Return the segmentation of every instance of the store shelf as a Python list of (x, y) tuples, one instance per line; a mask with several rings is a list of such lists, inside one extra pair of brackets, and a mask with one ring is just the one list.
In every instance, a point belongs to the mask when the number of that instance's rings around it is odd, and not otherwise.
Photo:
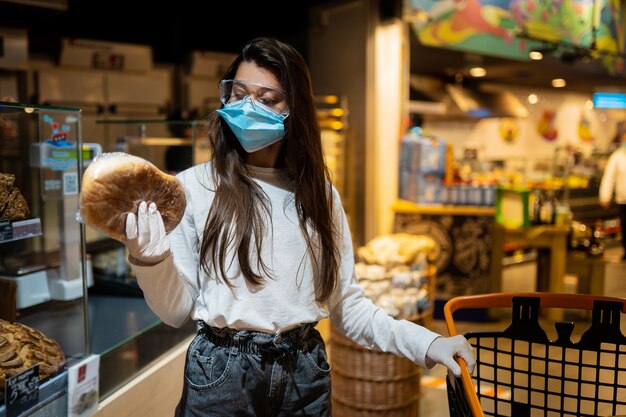
[(487, 216), (491, 216), (495, 215), (495, 207), (471, 206), (445, 205), (438, 204), (428, 205), (421, 205), (405, 200), (397, 200), (392, 207), (392, 209), (395, 213), (412, 214), (421, 214), (440, 215), (444, 214), (453, 215), (466, 215)]
[(0, 221), (0, 244), (3, 243), (37, 236), (42, 234), (41, 221), (39, 218), (31, 218), (29, 219), (14, 221), (9, 220), (5, 221)]

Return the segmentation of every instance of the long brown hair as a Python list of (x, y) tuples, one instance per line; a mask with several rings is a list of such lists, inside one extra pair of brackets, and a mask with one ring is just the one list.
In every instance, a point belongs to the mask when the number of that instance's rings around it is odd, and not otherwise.
[[(285, 133), (278, 160), (292, 186), (294, 201), (302, 233), (305, 238), (315, 275), (314, 279), (316, 300), (324, 303), (337, 285), (339, 255), (337, 245), (337, 228), (333, 213), (333, 195), (329, 172), (325, 164), (321, 142), (321, 137), (313, 95), (309, 70), (302, 56), (291, 46), (274, 39), (258, 37), (247, 44), (224, 75), (223, 79), (233, 79), (241, 62), (251, 62), (270, 71), (275, 75), (286, 94), (290, 114), (285, 120)], [(255, 286), (262, 284), (271, 274), (263, 260), (257, 257), (257, 273), (250, 265), (251, 245), (260, 254), (266, 227), (263, 220), (263, 212), (269, 213), (269, 204), (263, 191), (252, 179), (245, 165), (245, 152), (228, 126), (217, 114), (213, 112), (209, 121), (209, 133), (212, 155), (212, 173), (216, 187), (214, 200), (208, 214), (203, 237), (200, 254), (202, 268), (209, 274), (214, 271), (216, 276), (230, 286), (230, 279), (225, 272), (228, 268), (226, 255), (230, 248), (235, 248), (240, 270), (248, 283)]]

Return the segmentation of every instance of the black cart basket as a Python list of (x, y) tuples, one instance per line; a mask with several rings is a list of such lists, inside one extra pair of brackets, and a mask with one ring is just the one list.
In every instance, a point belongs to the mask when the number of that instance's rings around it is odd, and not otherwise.
[[(463, 376), (458, 379), (449, 373), (447, 381), (448, 399), (451, 417), (481, 416), (518, 417), (569, 416), (573, 417), (626, 416), (626, 339), (620, 327), (620, 319), (625, 310), (625, 299), (580, 294), (524, 293), (498, 293), (494, 294), (456, 297), (448, 301), (443, 310), (450, 335), (456, 335), (455, 315), (466, 309), (488, 309), (492, 317), (511, 317), (511, 322), (498, 331), (470, 331), (464, 335), (474, 347), (477, 364), (473, 374), (469, 374), (463, 360), (459, 359)], [(545, 316), (549, 309), (559, 317), (574, 318), (570, 321), (563, 320), (551, 321)]]

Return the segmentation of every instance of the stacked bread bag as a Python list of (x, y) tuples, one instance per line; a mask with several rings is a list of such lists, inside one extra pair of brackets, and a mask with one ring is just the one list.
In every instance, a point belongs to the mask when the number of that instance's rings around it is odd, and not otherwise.
[(435, 248), (435, 241), (429, 236), (404, 233), (397, 233), (377, 236), (364, 245), (357, 249), (356, 273), (360, 284), (364, 289), (367, 297), (393, 317), (407, 319), (432, 308), (429, 301), (431, 297), (429, 285), (429, 278), (433, 273), (433, 266), (429, 265), (428, 258)]

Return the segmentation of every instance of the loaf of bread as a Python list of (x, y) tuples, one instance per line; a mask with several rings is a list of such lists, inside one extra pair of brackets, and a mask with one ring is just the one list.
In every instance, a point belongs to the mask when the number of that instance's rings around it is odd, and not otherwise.
[(80, 210), (82, 219), (85, 223), (115, 239), (124, 242), (126, 217), (129, 212), (136, 213), (139, 205), (142, 201), (155, 203), (163, 219), (166, 232), (171, 232), (178, 224), (182, 218), (186, 204), (185, 190), (179, 180), (174, 176), (165, 173), (150, 162), (142, 158), (121, 152), (103, 153), (93, 160), (84, 173), (82, 181), (80, 200)]
[(364, 246), (357, 248), (357, 257), (364, 262), (368, 264), (376, 264), (385, 266), (389, 268), (400, 265), (411, 265), (416, 261), (420, 253), (430, 254), (435, 248), (436, 244), (432, 237), (425, 235), (415, 235), (407, 233), (394, 233), (377, 236), (372, 239)]
[(19, 220), (24, 219), (30, 216), (30, 211), (26, 201), (19, 189), (14, 186), (15, 176), (11, 174), (0, 173), (0, 221), (9, 220)]
[(0, 319), (0, 390), (4, 389), (6, 380), (38, 364), (40, 381), (44, 381), (62, 369), (65, 363), (65, 356), (58, 343), (37, 330), (23, 324), (13, 323)]

